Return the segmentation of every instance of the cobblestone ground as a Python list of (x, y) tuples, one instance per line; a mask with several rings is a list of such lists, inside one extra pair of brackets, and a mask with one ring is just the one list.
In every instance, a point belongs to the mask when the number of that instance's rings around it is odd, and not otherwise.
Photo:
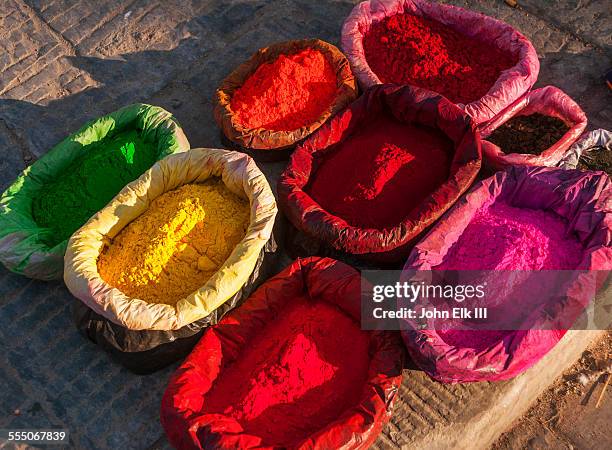
[[(230, 70), (258, 48), (279, 40), (316, 36), (338, 45), (341, 24), (355, 2), (343, 0), (276, 0), (184, 1), (172, 0), (0, 0), (0, 191), (7, 187), (19, 172), (85, 121), (134, 102), (156, 103), (176, 114), (193, 146), (221, 146), (211, 112), (211, 98), (217, 84)], [(72, 325), (70, 310), (73, 299), (61, 282), (36, 282), (0, 270), (0, 428), (70, 428), (73, 448), (167, 448), (158, 417), (160, 399), (173, 367), (149, 376), (134, 376), (113, 362), (103, 352), (80, 336)], [(538, 85), (556, 84), (575, 98), (588, 113), (591, 128), (609, 126), (611, 120), (610, 97), (601, 77), (609, 67), (612, 25), (606, 1), (569, 1), (550, 7), (551, 1), (520, 0), (520, 8), (509, 8), (502, 0), (453, 2), (504, 19), (532, 39), (542, 63)], [(282, 165), (278, 163), (262, 167), (270, 175), (277, 174)]]

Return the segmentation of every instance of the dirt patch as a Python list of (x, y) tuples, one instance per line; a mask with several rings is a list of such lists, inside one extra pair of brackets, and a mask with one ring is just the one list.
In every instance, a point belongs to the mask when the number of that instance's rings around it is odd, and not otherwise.
[(589, 149), (587, 153), (581, 156), (577, 168), (584, 170), (602, 170), (612, 177), (612, 151), (607, 150), (603, 147), (594, 147), (596, 148)]
[(503, 152), (507, 154), (514, 153), (539, 155), (558, 141), (570, 128), (559, 118), (536, 113), (529, 115), (523, 115), (514, 117), (495, 130), (486, 140), (491, 142), (500, 147)]
[(534, 449), (554, 448), (559, 449), (595, 449), (612, 448), (612, 434), (609, 427), (612, 422), (612, 386), (609, 385), (602, 398), (599, 408), (595, 408), (607, 376), (605, 372), (611, 370), (612, 358), (612, 332), (608, 332), (604, 337), (589, 347), (583, 354), (580, 360), (559, 379), (538, 399), (536, 403), (514, 426), (511, 430), (503, 434), (492, 446), (492, 450), (510, 450), (527, 448)]

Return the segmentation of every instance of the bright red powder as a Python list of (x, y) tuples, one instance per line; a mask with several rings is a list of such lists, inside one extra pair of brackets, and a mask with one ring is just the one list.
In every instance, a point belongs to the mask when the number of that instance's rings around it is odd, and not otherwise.
[(453, 146), (451, 141), (438, 131), (424, 126), (402, 123), (387, 115), (383, 115), (347, 139), (324, 160), (314, 175), (314, 179), (308, 193), (327, 211), (344, 219), (352, 226), (381, 229), (396, 226), (416, 207), (448, 178)]
[(233, 95), (230, 108), (236, 113), (235, 118), (242, 126), (250, 128), (262, 128), (278, 131), (291, 131), (310, 124), (317, 120), (333, 102), (337, 89), (337, 78), (331, 62), (319, 50), (307, 49), (291, 55), (280, 55), (274, 62), (262, 64)]
[(369, 366), (369, 338), (366, 332), (361, 331), (358, 323), (328, 303), (309, 301), (303, 298), (291, 299), (289, 306), (280, 312), (275, 323), (267, 325), (258, 337), (248, 344), (240, 358), (230, 366), (222, 369), (218, 381), (205, 398), (206, 412), (230, 415), (240, 423), (246, 433), (261, 437), (262, 445), (289, 447), (296, 445), (338, 418), (341, 413), (358, 404), (367, 378)]
[(508, 69), (516, 64), (516, 58), (488, 43), (479, 41), (462, 34), (439, 22), (410, 14), (397, 14), (373, 24), (363, 41), (367, 63), (375, 74), (385, 83), (408, 84), (429, 89), (439, 93), (456, 103), (469, 103), (479, 99), (485, 95), (499, 77), (502, 71)]

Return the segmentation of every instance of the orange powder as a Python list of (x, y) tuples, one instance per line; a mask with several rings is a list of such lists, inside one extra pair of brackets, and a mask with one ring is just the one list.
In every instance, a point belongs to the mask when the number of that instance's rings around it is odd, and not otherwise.
[(235, 117), (239, 124), (248, 128), (262, 128), (278, 131), (291, 131), (315, 122), (333, 102), (337, 89), (337, 78), (331, 62), (320, 51), (312, 49), (306, 49), (292, 55), (280, 55), (274, 62), (262, 64), (233, 95), (230, 108), (236, 113)]

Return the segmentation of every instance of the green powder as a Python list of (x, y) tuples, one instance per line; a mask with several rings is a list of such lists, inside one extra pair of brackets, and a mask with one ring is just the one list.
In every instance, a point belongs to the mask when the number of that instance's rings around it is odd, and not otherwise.
[(52, 183), (46, 185), (40, 195), (33, 202), (33, 218), (40, 227), (49, 228), (52, 232), (46, 244), (53, 247), (67, 239), (93, 215), (107, 204), (125, 185), (138, 177), (156, 162), (156, 156), (153, 145), (145, 142), (136, 131), (127, 131), (88, 145), (82, 148), (83, 154), (69, 165)]

